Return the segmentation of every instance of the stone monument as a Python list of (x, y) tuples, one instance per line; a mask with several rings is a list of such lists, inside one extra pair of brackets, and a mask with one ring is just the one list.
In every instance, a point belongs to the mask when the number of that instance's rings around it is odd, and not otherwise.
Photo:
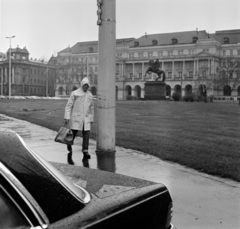
[[(145, 86), (145, 94), (144, 99), (147, 100), (165, 100), (166, 98), (166, 89), (165, 78), (166, 76), (164, 71), (160, 69), (160, 63), (158, 59), (154, 60), (150, 60), (149, 63), (149, 67), (146, 72), (145, 75), (145, 77), (147, 73), (150, 72), (156, 73), (158, 76), (155, 81), (146, 81)], [(161, 77), (161, 81), (157, 81), (160, 79)]]

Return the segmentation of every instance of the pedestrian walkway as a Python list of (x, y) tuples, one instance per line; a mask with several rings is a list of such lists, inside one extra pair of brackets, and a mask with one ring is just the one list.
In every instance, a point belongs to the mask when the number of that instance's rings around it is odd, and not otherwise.
[[(81, 138), (77, 137), (73, 149), (73, 159), (76, 166), (81, 166), (113, 172), (134, 177), (152, 181), (166, 185), (170, 192), (173, 199), (173, 224), (179, 229), (183, 228), (186, 229), (215, 229), (213, 228), (221, 229), (240, 228), (240, 183), (203, 174), (176, 164), (163, 161), (157, 158), (141, 152), (116, 146), (116, 153), (111, 155), (96, 155), (96, 142), (90, 139), (90, 151), (91, 159), (88, 163), (82, 162), (81, 143)], [(47, 160), (51, 162), (67, 163), (67, 154), (66, 145), (54, 142), (54, 138), (57, 132), (24, 121), (8, 117), (4, 115), (0, 115), (0, 128), (7, 128), (11, 129), (19, 134), (30, 148)]]

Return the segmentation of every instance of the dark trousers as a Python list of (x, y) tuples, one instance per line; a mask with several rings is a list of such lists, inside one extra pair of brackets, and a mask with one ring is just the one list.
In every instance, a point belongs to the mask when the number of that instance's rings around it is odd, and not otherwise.
[[(84, 127), (82, 131), (82, 136), (83, 140), (82, 141), (82, 152), (88, 152), (89, 141), (90, 131), (88, 130), (89, 131), (84, 131)], [(73, 132), (73, 138), (75, 139), (76, 136), (78, 132), (78, 130), (72, 130)], [(67, 145), (67, 147), (68, 151), (72, 151), (72, 147), (71, 145)]]

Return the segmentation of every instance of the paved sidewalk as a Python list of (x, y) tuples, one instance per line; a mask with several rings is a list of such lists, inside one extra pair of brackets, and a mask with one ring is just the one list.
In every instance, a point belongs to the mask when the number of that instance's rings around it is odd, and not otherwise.
[[(121, 174), (165, 184), (168, 188), (173, 199), (174, 208), (173, 209), (173, 224), (179, 229), (201, 229), (227, 229), (240, 228), (240, 183), (203, 174), (176, 164), (166, 162), (154, 157), (138, 151), (116, 147), (116, 153), (111, 156), (97, 156), (95, 152), (96, 148), (96, 142), (90, 139), (90, 148), (91, 160), (87, 163), (82, 163), (81, 142), (81, 138), (77, 137), (75, 141), (73, 158), (76, 166), (83, 166), (95, 169), (99, 169), (114, 172)], [(66, 163), (67, 153), (66, 146), (62, 144), (54, 142), (54, 138), (57, 132), (24, 121), (0, 115), (0, 128), (9, 128), (18, 133), (24, 140), (28, 146), (48, 161)]]

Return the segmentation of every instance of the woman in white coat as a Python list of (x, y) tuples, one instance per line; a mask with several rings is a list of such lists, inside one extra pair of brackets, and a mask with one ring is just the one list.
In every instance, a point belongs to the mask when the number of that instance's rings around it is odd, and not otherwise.
[[(81, 82), (81, 87), (71, 93), (70, 97), (65, 108), (65, 113), (64, 118), (66, 122), (70, 122), (68, 126), (72, 129), (74, 138), (76, 137), (78, 131), (82, 131), (82, 135), (83, 139), (82, 144), (82, 151), (84, 155), (84, 158), (90, 159), (90, 156), (88, 152), (89, 140), (90, 131), (91, 127), (91, 124), (94, 120), (94, 108), (93, 97), (92, 93), (88, 90), (90, 86), (89, 81), (87, 77), (85, 77)], [(68, 163), (70, 164), (74, 164), (73, 160), (72, 159), (72, 149), (71, 145), (67, 145), (67, 148), (69, 152), (68, 155)]]

